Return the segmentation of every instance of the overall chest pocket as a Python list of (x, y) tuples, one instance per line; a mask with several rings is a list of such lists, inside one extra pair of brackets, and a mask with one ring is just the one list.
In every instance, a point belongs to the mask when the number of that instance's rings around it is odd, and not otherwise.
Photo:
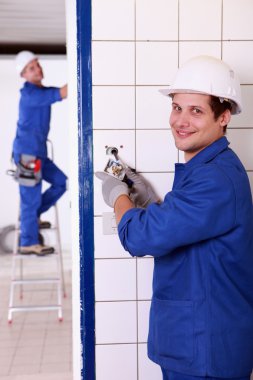
[(192, 363), (194, 352), (193, 313), (193, 302), (191, 301), (163, 300), (154, 298), (152, 302), (151, 313), (151, 319), (150, 319), (152, 334), (154, 340), (153, 344), (158, 355), (165, 358), (183, 361), (183, 362)]

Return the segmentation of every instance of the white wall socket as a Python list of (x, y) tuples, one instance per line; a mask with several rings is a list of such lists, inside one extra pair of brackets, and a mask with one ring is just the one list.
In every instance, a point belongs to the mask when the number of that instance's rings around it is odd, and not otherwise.
[(117, 226), (114, 212), (104, 212), (103, 214), (102, 212), (103, 228), (103, 234), (106, 235), (117, 234)]

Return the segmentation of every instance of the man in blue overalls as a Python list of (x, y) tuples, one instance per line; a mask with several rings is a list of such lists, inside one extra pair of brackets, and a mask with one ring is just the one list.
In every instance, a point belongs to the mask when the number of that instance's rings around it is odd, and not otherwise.
[[(37, 57), (31, 51), (22, 51), (16, 57), (16, 65), (18, 73), (25, 81), (24, 85), (21, 91), (19, 106), (19, 116), (16, 135), (13, 145), (13, 152), (14, 160), (21, 172), (18, 179), (20, 191), (20, 222), (21, 228), (19, 254), (33, 254), (42, 255), (54, 253), (54, 248), (39, 243), (39, 229), (50, 227), (50, 223), (40, 221), (40, 215), (54, 205), (66, 190), (66, 182), (67, 178), (63, 172), (47, 157), (47, 141), (50, 125), (51, 105), (67, 97), (67, 84), (60, 88), (50, 87), (44, 87), (42, 83), (43, 77), (43, 72)], [(52, 185), (42, 194), (42, 179)], [(34, 175), (31, 180), (25, 179), (29, 169)]]
[(240, 85), (233, 70), (225, 63), (213, 57), (202, 56), (193, 58), (180, 68), (173, 84), (164, 93), (172, 98), (172, 109), (170, 117), (170, 125), (177, 148), (184, 152), (185, 163), (176, 163), (173, 188), (160, 203), (149, 184), (128, 168), (126, 173), (134, 183), (132, 190), (124, 183), (105, 173), (96, 173), (103, 182), (102, 189), (105, 202), (114, 208), (121, 242), (125, 249), (133, 256), (154, 256), (153, 293), (150, 314), (148, 345), (148, 357), (161, 367), (164, 380), (187, 380), (213, 378), (240, 379), (249, 380), (253, 365), (253, 211), (251, 190), (247, 174), (240, 160), (230, 148), (225, 134), (231, 115), (241, 113)]

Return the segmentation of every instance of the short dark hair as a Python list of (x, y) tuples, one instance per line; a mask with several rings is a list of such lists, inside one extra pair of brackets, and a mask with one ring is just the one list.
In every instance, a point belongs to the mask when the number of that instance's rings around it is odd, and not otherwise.
[[(224, 100), (222, 103), (218, 97), (210, 95), (210, 100), (209, 104), (213, 112), (215, 121), (219, 118), (220, 114), (221, 115), (227, 110), (231, 111), (232, 109), (232, 105), (230, 101)], [(226, 133), (227, 125), (223, 128), (224, 133)]]

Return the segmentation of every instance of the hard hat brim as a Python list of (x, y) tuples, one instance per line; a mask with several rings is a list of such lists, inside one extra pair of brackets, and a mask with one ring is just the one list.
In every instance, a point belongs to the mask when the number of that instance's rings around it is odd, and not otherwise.
[[(202, 91), (193, 90), (189, 89), (176, 89), (172, 87), (164, 89), (159, 89), (158, 91), (163, 95), (168, 97), (172, 97), (173, 94), (181, 93), (192, 94), (200, 94), (214, 96), (219, 97), (217, 98), (225, 100), (223, 99), (227, 97), (224, 97), (224, 98), (220, 96), (214, 94), (206, 93)], [(231, 115), (239, 114), (242, 112), (242, 108), (240, 104), (232, 99), (229, 100), (231, 100), (232, 108)]]

